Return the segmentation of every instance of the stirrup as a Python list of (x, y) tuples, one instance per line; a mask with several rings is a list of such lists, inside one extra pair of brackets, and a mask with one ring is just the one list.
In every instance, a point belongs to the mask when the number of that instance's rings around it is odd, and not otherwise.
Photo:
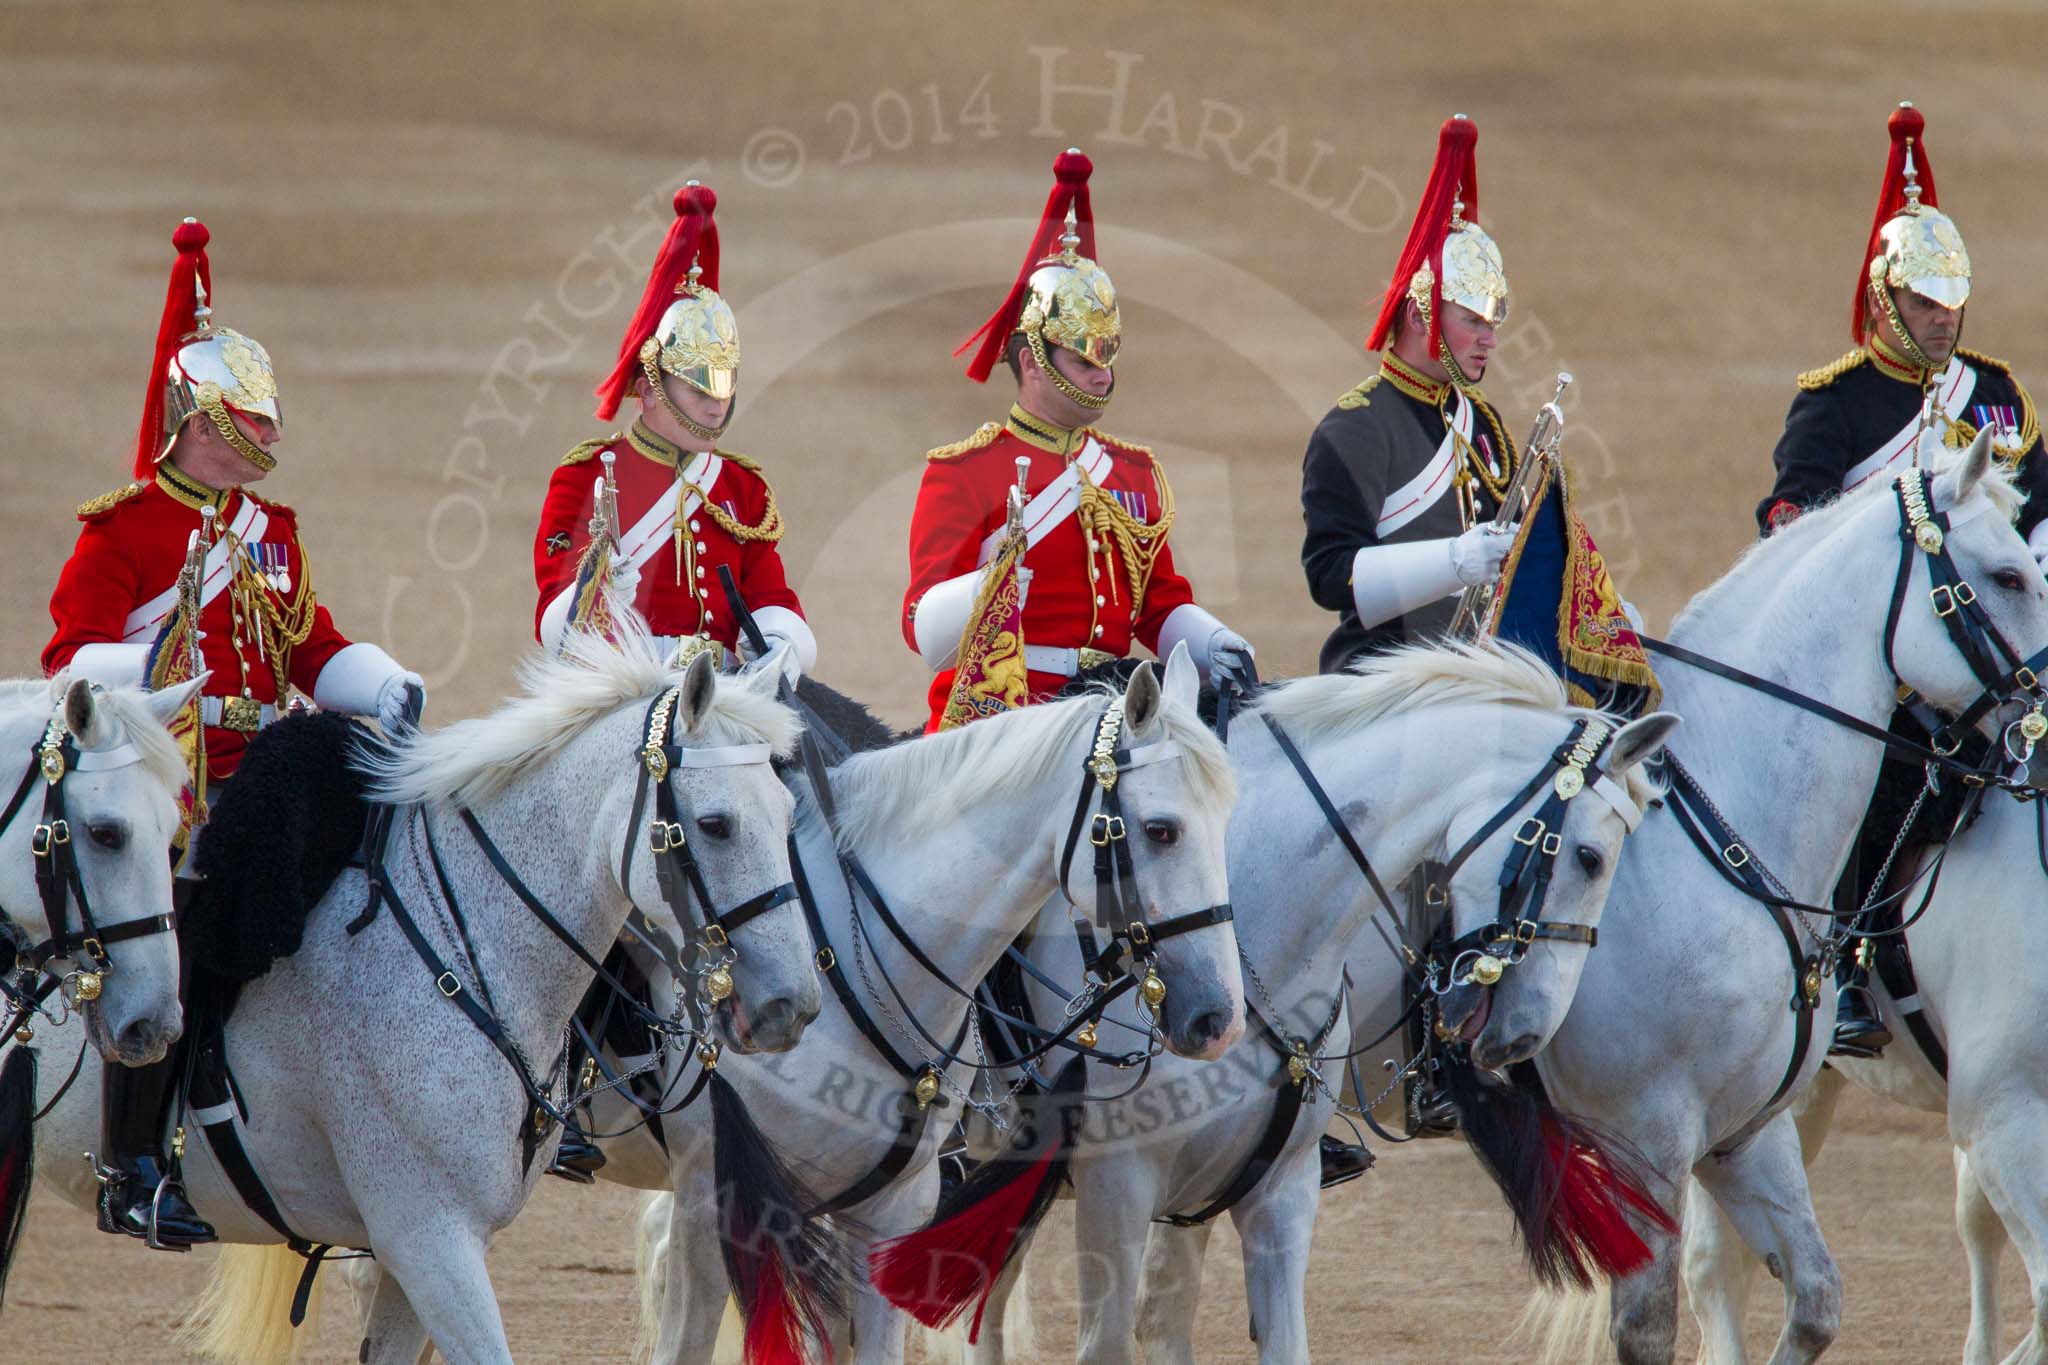
[(159, 1236), (159, 1222), (160, 1206), (166, 1191), (175, 1182), (167, 1172), (158, 1183), (152, 1196), (143, 1240), (149, 1249), (185, 1252), (190, 1250), (190, 1243), (167, 1243)]

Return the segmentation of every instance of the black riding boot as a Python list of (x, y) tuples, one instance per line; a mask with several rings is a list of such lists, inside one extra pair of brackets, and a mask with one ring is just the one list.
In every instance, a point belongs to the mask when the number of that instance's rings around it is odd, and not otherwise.
[(1876, 1058), (1892, 1039), (1870, 990), (1867, 970), (1856, 964), (1853, 955), (1844, 955), (1844, 967), (1838, 971), (1837, 1019), (1829, 1055), (1863, 1059)]
[(1346, 1143), (1326, 1133), (1319, 1139), (1319, 1150), (1322, 1188), (1328, 1189), (1362, 1176), (1374, 1164), (1374, 1154), (1363, 1145)]
[[(607, 1046), (615, 1058), (639, 1058), (653, 1053), (657, 1043), (641, 1015), (621, 1005), (613, 988), (601, 978), (593, 981), (577, 1011), (578, 1039), (572, 1055), (572, 1075), (583, 1076), (592, 1058), (582, 1039), (586, 1037)], [(573, 1125), (566, 1126), (556, 1155), (547, 1173), (578, 1183), (593, 1183), (595, 1173), (607, 1163), (605, 1153)], [(644, 973), (621, 941), (614, 944), (602, 963), (607, 972), (632, 991), (635, 1004), (651, 1011), (651, 987)], [(590, 1113), (587, 1105), (579, 1112)]]
[(103, 1142), (99, 1161), (106, 1171), (100, 1195), (99, 1225), (103, 1231), (120, 1232), (145, 1239), (152, 1247), (178, 1250), (215, 1240), (215, 1232), (189, 1204), (178, 1181), (169, 1177), (160, 1137), (165, 1104), (177, 1077), (176, 1055), (140, 1068), (106, 1064), (103, 1073)]

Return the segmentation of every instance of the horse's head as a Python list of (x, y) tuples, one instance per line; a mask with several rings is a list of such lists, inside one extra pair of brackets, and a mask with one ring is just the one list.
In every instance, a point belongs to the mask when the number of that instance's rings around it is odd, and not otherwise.
[(656, 734), (642, 756), (655, 785), (635, 845), (628, 889), (631, 899), (682, 943), (691, 978), (678, 981), (678, 990), (696, 990), (725, 1042), (742, 1052), (784, 1051), (795, 1045), (822, 1005), (813, 942), (792, 885), (788, 846), (795, 803), (771, 766), (771, 758), (788, 757), (801, 724), (776, 697), (779, 669), (760, 669), (722, 678), (701, 653), (658, 707), (649, 727), (662, 726), (669, 758), (656, 759)]
[(1090, 845), (1098, 838), (1121, 834), (1143, 923), (1131, 934), (1141, 995), (1157, 1016), (1167, 1047), (1177, 1055), (1208, 1060), (1221, 1055), (1243, 1031), (1245, 1011), (1236, 935), (1224, 912), (1229, 899), (1225, 838), (1236, 789), (1226, 749), (1199, 720), (1197, 671), (1184, 645), (1176, 647), (1166, 665), (1163, 682), (1148, 663), (1133, 671), (1122, 698), (1123, 729), (1118, 745), (1128, 757), (1120, 771), (1113, 771), (1113, 787), (1104, 789), (1078, 848), (1064, 868), (1066, 890), (1081, 915), (1098, 914), (1100, 882), (1092, 869), (1105, 858), (1115, 867), (1115, 844)]
[[(106, 1060), (136, 1066), (160, 1060), (182, 1032), (177, 939), (169, 929), (173, 906), (170, 850), (179, 825), (179, 793), (186, 781), (183, 757), (165, 725), (191, 702), (203, 679), (155, 693), (101, 691), (85, 681), (59, 681), (54, 730), (48, 709), (36, 708), (43, 727), (29, 761), (34, 777), (0, 844), (0, 896), (32, 944), (56, 943), (49, 969), (61, 978), (64, 995), (85, 1017), (87, 1035)], [(35, 873), (39, 860), (51, 882), (49, 896), (41, 895)]]
[[(1495, 765), (1449, 828), (1450, 872), (1424, 892), (1444, 914), (1450, 988), (1440, 999), (1441, 1034), (1471, 1042), (1474, 1062), (1489, 1070), (1531, 1057), (1547, 1044), (1569, 1009), (1599, 924), (1625, 836), (1633, 828), (1651, 791), (1640, 765), (1660, 751), (1679, 719), (1661, 711), (1618, 727), (1583, 713), (1553, 719), (1527, 711), (1528, 720), (1506, 732), (1516, 738), (1502, 749), (1518, 756)], [(1555, 760), (1561, 749), (1572, 756), (1562, 765)]]
[(1910, 470), (1886, 497), (1872, 499), (1862, 516), (1886, 528), (1887, 557), (1895, 567), (1903, 556), (1905, 575), (1895, 592), (1892, 612), (1896, 618), (1885, 646), (1897, 679), (1942, 712), (1963, 713), (1988, 692), (2002, 702), (2016, 701), (2024, 688), (2013, 684), (2013, 674), (2048, 643), (2048, 583), (2012, 521), (2019, 497), (2006, 472), (1993, 463), (1988, 429), (1929, 478)]

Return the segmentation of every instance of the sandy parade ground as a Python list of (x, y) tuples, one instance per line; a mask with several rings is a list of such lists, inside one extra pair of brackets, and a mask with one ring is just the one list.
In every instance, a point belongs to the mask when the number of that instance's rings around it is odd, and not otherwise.
[[(320, 597), (352, 636), (376, 640), (429, 679), (432, 723), (477, 713), (505, 693), (532, 632), (531, 538), (543, 486), (560, 453), (599, 430), (589, 409), (684, 177), (718, 188), (726, 293), (744, 325), (747, 363), (730, 444), (764, 463), (790, 528), (782, 551), (821, 642), (821, 675), (905, 724), (921, 712), (925, 673), (894, 625), (906, 580), (904, 536), (924, 451), (1002, 413), (1008, 380), (978, 389), (948, 354), (1008, 285), (1059, 148), (1078, 143), (1093, 156), (1101, 257), (1120, 287), (1127, 341), (1106, 429), (1156, 448), (1179, 496), (1174, 552), (1209, 607), (1253, 637), (1268, 677), (1309, 671), (1331, 620), (1308, 603), (1299, 566), (1298, 460), (1314, 421), (1371, 366), (1359, 348), (1449, 112), (1478, 121), (1486, 223), (1505, 250), (1516, 306), (1486, 386), (1519, 434), (1561, 369), (1576, 375), (1567, 441), (1586, 513), (1624, 590), (1659, 627), (1749, 542), (1795, 373), (1838, 356), (1895, 100), (1926, 108), (1944, 206), (1966, 231), (1977, 280), (1966, 341), (2048, 384), (2033, 324), (2048, 308), (2034, 225), (2048, 166), (2048, 109), (2033, 91), (2048, 44), (2048, 13), (2025, 3), (1471, 6), (1465, 12), (1330, 3), (1268, 9), (1201, 3), (1055, 8), (476, 4), (0, 5), (0, 360), (0, 548), (14, 591), (0, 598), (1, 674), (28, 675), (49, 632), (47, 596), (74, 536), (73, 505), (123, 480), (176, 221), (193, 213), (211, 226), (218, 319), (263, 340), (276, 360), (290, 426), (266, 492), (298, 507)], [(1325, 1361), (1498, 1359), (1527, 1285), (1500, 1202), (1460, 1143), (1405, 1148), (1324, 1202), (1309, 1286), (1312, 1343)], [(1926, 1361), (1959, 1356), (1968, 1306), (1943, 1123), (1854, 1094), (1814, 1179), (1818, 1207), (1847, 1286), (1839, 1360)], [(167, 1337), (213, 1254), (152, 1255), (45, 1194), (36, 1199), (0, 1326), (0, 1359), (177, 1359)], [(492, 1251), (492, 1271), (519, 1360), (619, 1360), (632, 1343), (631, 1192), (550, 1182)], [(1203, 1360), (1252, 1358), (1229, 1230), (1211, 1250), (1200, 1325)], [(1064, 1212), (1040, 1239), (1041, 1350), (1071, 1354), (1073, 1280)], [(356, 1330), (336, 1293), (307, 1358), (355, 1360)], [(2022, 1330), (2024, 1277), (2008, 1257), (2007, 1346)], [(1778, 1295), (1757, 1291), (1752, 1345), (1776, 1334)]]

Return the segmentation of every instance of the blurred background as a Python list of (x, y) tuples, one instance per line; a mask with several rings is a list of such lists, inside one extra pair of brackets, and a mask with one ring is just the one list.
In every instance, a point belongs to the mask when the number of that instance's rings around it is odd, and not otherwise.
[[(533, 627), (532, 535), (544, 485), (561, 453), (601, 429), (590, 409), (685, 177), (718, 190), (725, 293), (740, 316), (745, 360), (730, 445), (765, 464), (790, 526), (782, 551), (821, 640), (821, 675), (904, 723), (920, 714), (926, 673), (898, 634), (906, 523), (924, 452), (1004, 413), (1010, 381), (972, 385), (949, 352), (994, 306), (1016, 269), (1063, 146), (1091, 154), (1102, 261), (1120, 286), (1127, 340), (1105, 429), (1158, 450), (1179, 495), (1176, 556), (1208, 605), (1255, 640), (1268, 676), (1307, 671), (1332, 620), (1308, 603), (1299, 568), (1299, 456), (1318, 416), (1374, 366), (1359, 346), (1409, 224), (1443, 118), (1464, 111), (1480, 127), (1481, 219), (1504, 248), (1515, 308), (1485, 387), (1519, 435), (1562, 369), (1575, 374), (1565, 449), (1618, 582), (1659, 628), (1748, 543), (1796, 373), (1840, 356), (1896, 100), (1923, 108), (1943, 205), (1968, 237), (1976, 285), (1965, 341), (2038, 381), (2048, 280), (2037, 263), (2048, 110), (2037, 94), (2048, 16), (2036, 3), (1466, 6), (1148, 4), (1018, 7), (456, 3), (10, 4), (0, 7), (0, 349), (0, 538), (12, 591), (0, 604), (7, 673), (34, 672), (77, 503), (124, 480), (177, 220), (195, 214), (212, 228), (216, 320), (259, 338), (276, 359), (288, 429), (265, 493), (298, 507), (318, 592), (346, 633), (379, 642), (430, 679), (433, 721), (474, 713), (505, 692)], [(1440, 1360), (1469, 1353), (1428, 1324), (1436, 1276), (1519, 1284), (1504, 1217), (1461, 1150), (1403, 1154), (1327, 1202), (1310, 1317), (1328, 1359)], [(1954, 1354), (1964, 1319), (1940, 1125), (1857, 1099), (1818, 1185), (1850, 1286), (1841, 1357), (1910, 1360)], [(562, 1188), (512, 1231), (497, 1272), (523, 1358), (616, 1359), (631, 1195)], [(44, 1354), (106, 1339), (105, 1298), (127, 1284), (169, 1320), (205, 1259), (147, 1255), (41, 1200), (7, 1317)], [(1205, 1359), (1246, 1355), (1235, 1268), (1215, 1256)], [(1423, 1207), (1441, 1236), (1420, 1266), (1405, 1227)], [(343, 1321), (319, 1340), (353, 1359)]]

